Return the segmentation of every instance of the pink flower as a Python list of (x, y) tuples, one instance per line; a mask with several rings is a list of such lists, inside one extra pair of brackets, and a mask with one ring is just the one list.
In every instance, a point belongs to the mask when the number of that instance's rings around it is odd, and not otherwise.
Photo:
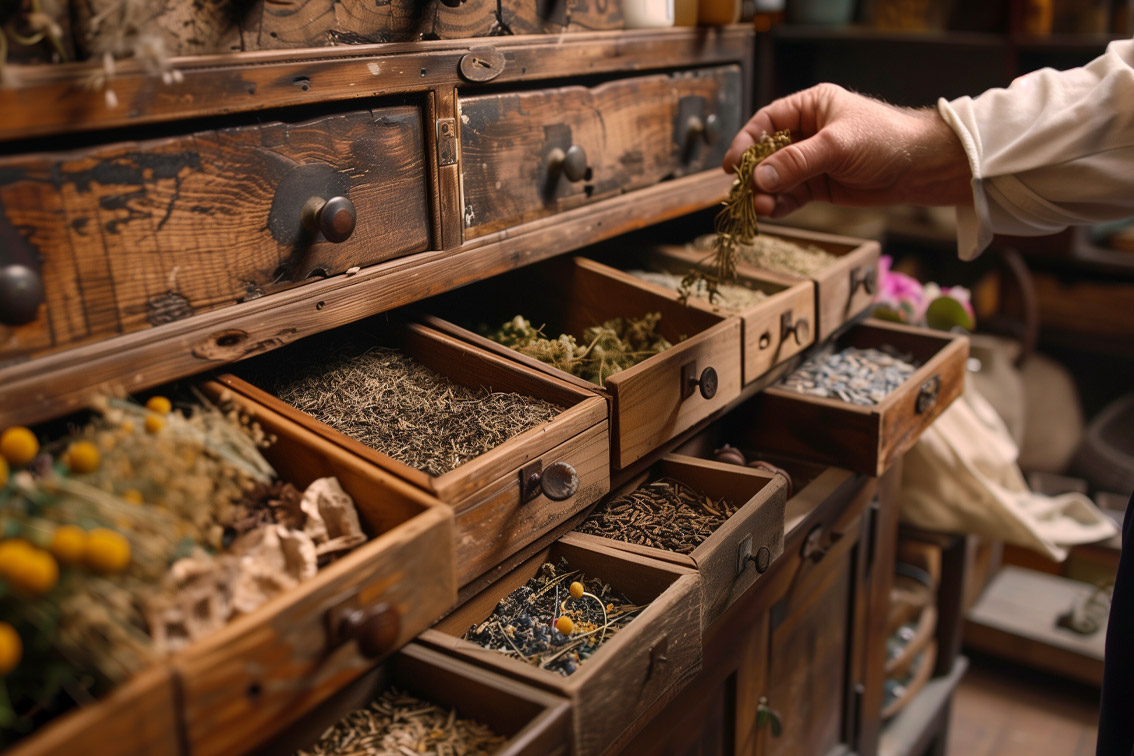
[(902, 315), (905, 322), (917, 322), (922, 316), (927, 305), (922, 284), (912, 277), (903, 273), (892, 271), (892, 258), (884, 254), (879, 260), (878, 290), (874, 299), (875, 304), (889, 309)]

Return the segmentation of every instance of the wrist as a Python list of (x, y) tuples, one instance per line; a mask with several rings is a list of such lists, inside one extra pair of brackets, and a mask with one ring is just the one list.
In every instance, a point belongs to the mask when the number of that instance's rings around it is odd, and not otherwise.
[(906, 110), (910, 132), (907, 137), (909, 147), (910, 169), (906, 175), (903, 190), (910, 203), (922, 205), (966, 205), (972, 202), (972, 172), (969, 160), (959, 137), (953, 129), (941, 116), (936, 108)]

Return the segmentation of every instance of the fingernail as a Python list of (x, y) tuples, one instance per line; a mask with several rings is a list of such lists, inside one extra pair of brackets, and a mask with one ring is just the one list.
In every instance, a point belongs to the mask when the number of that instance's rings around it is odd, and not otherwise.
[(777, 188), (779, 181), (778, 173), (774, 167), (769, 165), (761, 165), (757, 167), (755, 174), (757, 185), (762, 189), (766, 191), (772, 191)]

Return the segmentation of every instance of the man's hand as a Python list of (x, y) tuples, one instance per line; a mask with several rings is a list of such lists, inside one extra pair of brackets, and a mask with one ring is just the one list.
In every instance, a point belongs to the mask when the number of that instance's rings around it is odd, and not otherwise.
[(954, 205), (971, 202), (971, 169), (958, 137), (933, 109), (917, 110), (897, 107), (844, 90), (835, 84), (821, 84), (776, 101), (758, 111), (735, 137), (724, 159), (724, 169), (731, 172), (744, 151), (764, 134), (788, 128), (794, 143), (765, 158), (755, 170), (755, 208), (759, 215), (781, 217), (814, 200), (849, 206), (873, 206), (893, 204)]

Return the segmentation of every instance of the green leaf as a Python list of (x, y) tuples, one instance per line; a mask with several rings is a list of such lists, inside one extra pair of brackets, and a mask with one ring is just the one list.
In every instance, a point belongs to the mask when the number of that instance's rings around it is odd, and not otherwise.
[(946, 331), (958, 326), (969, 331), (973, 330), (974, 324), (972, 319), (962, 303), (952, 297), (942, 296), (932, 301), (926, 311), (926, 323), (931, 328)]

